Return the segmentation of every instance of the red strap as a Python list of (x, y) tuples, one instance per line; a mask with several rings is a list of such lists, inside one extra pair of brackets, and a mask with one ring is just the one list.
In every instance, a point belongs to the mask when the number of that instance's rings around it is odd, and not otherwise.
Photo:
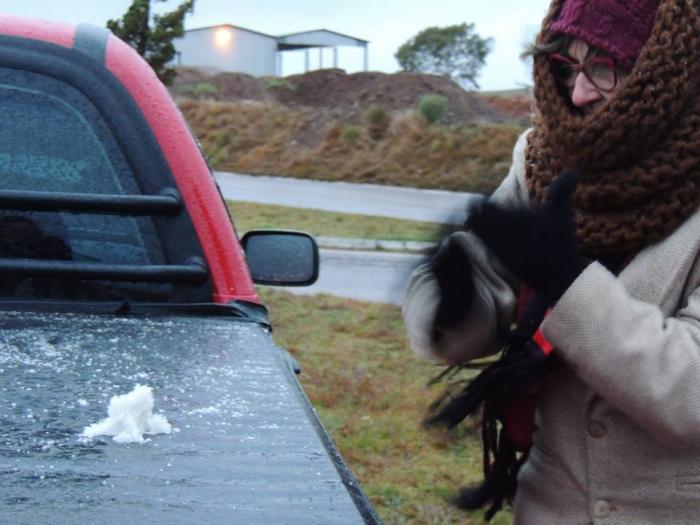
[[(526, 285), (522, 283), (516, 307), (516, 319), (518, 322), (521, 318), (525, 307), (532, 298), (534, 294), (534, 291)], [(538, 328), (532, 339), (541, 349), (544, 355), (549, 355), (553, 350), (553, 346), (548, 342), (539, 329)], [(546, 312), (545, 317), (550, 314), (551, 309)]]
[(531, 444), (534, 432), (536, 428), (534, 421), (538, 395), (526, 393), (511, 402), (506, 408), (504, 416), (504, 427), (508, 435), (516, 450), (522, 452), (527, 451)]
[[(520, 397), (513, 400), (506, 408), (504, 416), (504, 429), (517, 451), (524, 452), (528, 450), (531, 445), (534, 432), (536, 428), (534, 421), (536, 407), (539, 395), (535, 393), (524, 393)], [(518, 300), (518, 304), (515, 317), (519, 320), (525, 307), (533, 295), (533, 291), (523, 284)], [(548, 355), (554, 350), (553, 346), (543, 335), (539, 327), (532, 339), (542, 351), (544, 355)], [(550, 310), (547, 310), (545, 317), (549, 314)]]
[[(553, 350), (554, 348), (550, 342), (545, 338), (541, 331), (541, 328), (538, 328), (534, 335), (532, 339), (541, 349), (545, 356), (549, 355)], [(549, 314), (550, 310), (548, 310), (545, 317)]]

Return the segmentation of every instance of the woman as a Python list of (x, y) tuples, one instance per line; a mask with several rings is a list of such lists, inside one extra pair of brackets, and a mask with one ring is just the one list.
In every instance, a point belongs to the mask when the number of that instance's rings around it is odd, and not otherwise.
[[(551, 351), (537, 386), (538, 397), (532, 442), (518, 473), (514, 507), (516, 523), (543, 525), (603, 523), (637, 524), (700, 523), (700, 212), (700, 6), (689, 0), (554, 0), (544, 21), (534, 53), (535, 125), (516, 142), (511, 171), (490, 199), (470, 215), (465, 230), (447, 237), (434, 259), (414, 272), (403, 309), (409, 339), (415, 351), (449, 364), (462, 364), (514, 344)], [(526, 287), (534, 290), (536, 299), (551, 309), (536, 330), (512, 337), (518, 301)], [(520, 352), (520, 365), (537, 367), (541, 357)], [(534, 386), (526, 384), (521, 393), (531, 393)]]

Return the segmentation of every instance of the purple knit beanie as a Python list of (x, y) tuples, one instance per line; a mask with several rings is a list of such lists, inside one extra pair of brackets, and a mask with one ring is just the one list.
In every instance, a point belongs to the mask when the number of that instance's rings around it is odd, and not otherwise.
[(563, 33), (580, 39), (591, 45), (599, 48), (608, 53), (622, 65), (631, 69), (641, 49), (650, 35), (660, 0), (565, 0), (564, 6), (550, 29), (553, 34)]

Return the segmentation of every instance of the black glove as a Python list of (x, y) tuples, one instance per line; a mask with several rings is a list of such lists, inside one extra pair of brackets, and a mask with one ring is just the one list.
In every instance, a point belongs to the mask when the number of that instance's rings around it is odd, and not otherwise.
[(465, 317), (469, 309), (474, 289), (472, 273), (472, 266), (468, 256), (456, 240), (448, 236), (430, 261), (431, 268), (437, 282), (440, 293), (440, 301), (438, 306), (434, 323), (434, 339), (439, 339), (439, 329), (450, 329), (458, 325)]
[(507, 209), (487, 201), (469, 217), (466, 225), (488, 245), (516, 277), (544, 296), (550, 305), (556, 303), (566, 290), (590, 262), (578, 253), (575, 238), (575, 227), (568, 201), (580, 178), (577, 172), (570, 171), (564, 173), (551, 184), (547, 202), (538, 208)]

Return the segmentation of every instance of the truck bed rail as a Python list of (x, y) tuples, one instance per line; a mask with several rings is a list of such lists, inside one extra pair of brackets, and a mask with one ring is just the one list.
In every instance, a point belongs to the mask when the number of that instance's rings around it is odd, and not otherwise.
[(176, 215), (181, 210), (182, 204), (179, 194), (176, 189), (168, 189), (160, 195), (127, 195), (31, 191), (7, 190), (0, 190), (0, 208), (12, 210), (55, 211), (68, 211), (98, 213), (108, 213), (138, 215)]
[(32, 277), (57, 278), (74, 278), (86, 280), (106, 280), (140, 282), (198, 284), (203, 282), (209, 277), (203, 261), (193, 261), (180, 265), (138, 265), (90, 263), (56, 260), (4, 259), (0, 259), (0, 274)]

